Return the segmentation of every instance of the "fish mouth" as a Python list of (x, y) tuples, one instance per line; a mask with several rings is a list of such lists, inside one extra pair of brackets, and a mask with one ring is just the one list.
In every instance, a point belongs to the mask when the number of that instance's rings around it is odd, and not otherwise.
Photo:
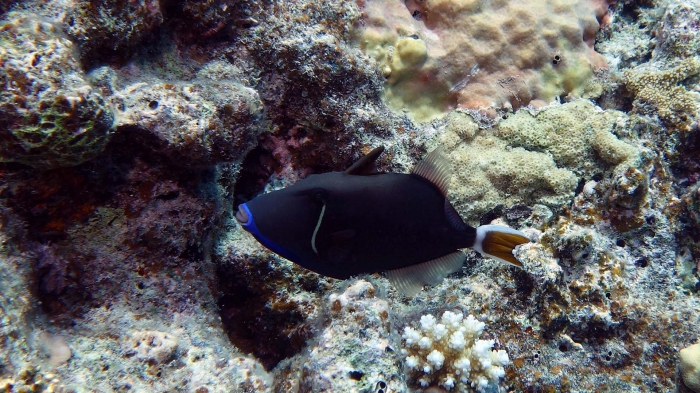
[(249, 223), (250, 218), (246, 208), (245, 209), (245, 204), (242, 204), (238, 206), (238, 210), (235, 215), (236, 220), (242, 225), (245, 225)]

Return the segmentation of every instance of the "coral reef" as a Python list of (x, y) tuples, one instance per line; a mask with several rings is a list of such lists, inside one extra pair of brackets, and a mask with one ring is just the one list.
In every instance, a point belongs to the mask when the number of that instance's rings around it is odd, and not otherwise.
[(680, 350), (681, 368), (684, 384), (696, 392), (700, 391), (700, 344), (695, 344)]
[(638, 148), (618, 138), (615, 134), (628, 135), (629, 119), (624, 113), (612, 110), (602, 111), (590, 102), (581, 100), (544, 109), (534, 115), (527, 110), (521, 110), (487, 130), (480, 130), (477, 124), (470, 116), (454, 114), (446, 118), (445, 131), (441, 138), (441, 143), (450, 149), (456, 175), (452, 183), (451, 201), (464, 217), (474, 222), (497, 205), (512, 205), (520, 203), (530, 205), (538, 203), (553, 207), (562, 206), (573, 197), (581, 178), (587, 180), (606, 171), (617, 171), (634, 170), (640, 163), (640, 153)]
[(255, 355), (267, 369), (272, 369), (283, 360), (300, 353), (313, 334), (314, 321), (321, 312), (321, 292), (330, 289), (328, 280), (302, 269), (290, 262), (274, 256), (268, 250), (260, 248), (255, 240), (245, 235), (241, 230), (228, 232), (229, 238), (220, 242), (220, 248), (216, 254), (219, 266), (217, 273), (219, 296), (218, 305), (223, 326), (231, 342), (243, 351)]
[[(265, 10), (270, 16), (248, 30), (242, 41), (258, 69), (262, 71), (259, 94), (268, 112), (274, 134), (288, 142), (283, 148), (295, 158), (293, 162), (297, 165), (318, 171), (339, 170), (351, 165), (355, 157), (359, 155), (361, 144), (355, 134), (389, 136), (397, 129), (410, 131), (414, 128), (378, 102), (384, 81), (368, 59), (350, 43), (351, 32), (360, 15), (354, 3), (334, 2), (321, 5), (313, 2), (281, 3)], [(281, 140), (272, 141), (279, 151)]]
[(37, 15), (31, 14), (9, 13), (0, 28), (0, 82), (3, 86), (0, 97), (0, 162), (18, 162), (40, 168), (46, 168), (75, 165), (95, 157), (104, 149), (112, 130), (114, 116), (100, 93), (88, 83), (78, 60), (75, 56), (73, 44), (61, 31), (61, 27)]
[(671, 1), (666, 7), (662, 18), (659, 22), (657, 37), (657, 44), (654, 53), (656, 57), (663, 57), (684, 59), (697, 56), (698, 46), (700, 39), (698, 28), (700, 25), (700, 3), (696, 0), (689, 1)]
[[(38, 327), (27, 327), (27, 335), (40, 328), (51, 336), (60, 337), (72, 353), (71, 359), (55, 368), (65, 389), (81, 389), (86, 386), (101, 391), (127, 389), (141, 390), (153, 385), (167, 391), (184, 386), (193, 391), (204, 388), (214, 393), (219, 382), (225, 380), (227, 386), (270, 386), (269, 377), (258, 361), (242, 355), (233, 348), (221, 326), (213, 293), (215, 272), (208, 260), (211, 228), (217, 219), (213, 188), (207, 185), (211, 174), (208, 170), (188, 171), (143, 158), (145, 146), (133, 146), (120, 135), (113, 140), (106, 156), (75, 167), (47, 171), (39, 175), (31, 170), (11, 171), (3, 180), (2, 202), (29, 222), (22, 247), (27, 260), (22, 266), (33, 270), (23, 275), (31, 280), (8, 309), (16, 319), (16, 309), (29, 295), (41, 302), (34, 311), (46, 316), (33, 321)], [(25, 349), (11, 353), (37, 353), (34, 364), (47, 366), (61, 358), (61, 346), (51, 345), (41, 350), (38, 340), (26, 342)], [(16, 376), (22, 363), (5, 363), (6, 370)], [(7, 345), (15, 345), (23, 336), (14, 335)], [(13, 322), (14, 330), (23, 325)]]
[[(297, 392), (308, 391), (396, 393), (449, 391), (578, 392), (690, 391), (698, 368), (688, 367), (687, 350), (700, 339), (700, 197), (700, 126), (698, 122), (698, 3), (672, 0), (540, 2), (441, 0), (407, 1), (239, 1), (143, 0), (119, 2), (25, 0), (3, 2), (0, 54), (0, 320), (0, 392)], [(470, 251), (463, 269), (412, 297), (401, 296), (380, 273), (339, 281), (313, 274), (261, 247), (232, 217), (235, 205), (263, 192), (285, 187), (310, 174), (344, 169), (379, 144), (386, 147), (377, 170), (405, 172), (437, 145), (446, 150), (455, 170), (449, 196), (462, 217), (472, 225), (494, 223), (520, 229), (533, 241), (515, 250), (523, 269), (489, 261)]]
[(646, 114), (655, 114), (665, 123), (670, 126), (681, 129), (687, 128), (692, 119), (697, 116), (697, 103), (695, 97), (683, 86), (677, 85), (685, 80), (700, 73), (700, 59), (693, 57), (681, 61), (675, 67), (664, 70), (656, 70), (647, 65), (624, 71), (625, 85), (634, 95), (635, 99), (633, 105), (636, 112)]
[(4, 393), (25, 392), (44, 392), (48, 393), (70, 391), (65, 389), (65, 386), (61, 384), (55, 374), (41, 372), (41, 370), (30, 367), (19, 372), (16, 379), (8, 379), (0, 380), (0, 392)]
[(607, 5), (584, 1), (573, 2), (553, 1), (524, 3), (516, 1), (458, 1), (448, 0), (408, 1), (405, 5), (388, 1), (371, 0), (363, 2), (364, 24), (357, 39), (364, 51), (377, 61), (387, 80), (386, 101), (397, 110), (406, 109), (417, 120), (431, 119), (453, 106), (470, 109), (499, 108), (518, 108), (533, 104), (540, 106), (562, 96), (580, 97), (586, 93), (587, 82), (597, 68), (606, 67), (603, 58), (593, 50), (593, 44), (599, 25), (595, 14), (607, 11)]
[(117, 128), (128, 129), (137, 128), (144, 131), (132, 134), (135, 140), (150, 146), (152, 150), (161, 154), (177, 163), (189, 166), (203, 166), (239, 160), (257, 143), (257, 137), (264, 129), (261, 125), (263, 105), (256, 91), (241, 84), (227, 69), (209, 63), (202, 66), (198, 75), (189, 81), (167, 81), (151, 77), (145, 78), (133, 77), (134, 67), (121, 71), (121, 75), (106, 66), (91, 72), (92, 79), (107, 92), (110, 102), (118, 114)]
[(86, 0), (79, 0), (69, 9), (65, 19), (67, 33), (78, 45), (83, 63), (89, 66), (116, 56), (124, 56), (137, 45), (150, 38), (163, 21), (163, 17), (161, 9), (161, 0), (143, 0), (131, 1), (126, 4), (116, 1), (107, 1), (97, 2)]
[(326, 300), (327, 313), (323, 326), (318, 333), (318, 339), (309, 349), (309, 354), (303, 362), (303, 376), (299, 386), (300, 391), (373, 391), (398, 392), (403, 390), (403, 376), (397, 362), (397, 351), (392, 334), (389, 304), (378, 291), (376, 284), (361, 279), (350, 283), (344, 290), (331, 293)]
[(165, 12), (168, 16), (176, 21), (177, 28), (188, 38), (197, 39), (216, 39), (236, 34), (237, 29), (251, 27), (259, 23), (253, 16), (256, 12), (260, 12), (262, 7), (254, 1), (240, 1), (233, 4), (224, 0), (207, 0), (203, 1), (191, 0), (175, 0), (165, 2)]
[[(26, 295), (30, 293), (32, 268), (31, 259), (16, 248), (16, 243), (26, 235), (26, 230), (21, 219), (10, 210), (3, 206), (0, 211), (2, 213), (0, 220), (0, 285), (3, 289), (0, 299), (0, 345), (1, 361), (4, 369), (12, 368), (15, 373), (19, 374), (20, 369), (30, 366), (28, 358), (32, 351), (29, 345), (32, 339), (32, 333), (30, 329), (31, 315), (34, 311), (34, 299)], [(0, 384), (0, 389), (6, 389), (6, 385), (12, 382), (3, 380), (9, 377), (8, 372), (2, 374), (3, 381)]]
[(145, 362), (154, 362), (158, 364), (168, 363), (176, 355), (178, 347), (178, 341), (165, 332), (144, 330), (132, 333), (131, 337), (125, 343), (125, 348), (127, 348), (127, 355), (133, 355), (139, 360)]

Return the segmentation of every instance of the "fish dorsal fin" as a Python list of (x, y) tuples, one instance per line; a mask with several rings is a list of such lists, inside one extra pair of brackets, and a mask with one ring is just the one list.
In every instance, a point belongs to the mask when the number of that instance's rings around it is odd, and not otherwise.
[(384, 146), (379, 146), (361, 158), (345, 171), (346, 174), (355, 175), (373, 175), (378, 173), (376, 169), (376, 161), (381, 154), (384, 150)]
[(438, 147), (431, 152), (413, 168), (412, 173), (429, 181), (439, 188), (444, 196), (447, 196), (447, 193), (452, 174), (452, 166), (450, 162), (445, 156), (442, 148)]
[(468, 225), (463, 221), (459, 214), (456, 210), (451, 204), (448, 199), (445, 199), (444, 206), (445, 214), (448, 221), (453, 228), (459, 231), (463, 231), (467, 229)]
[(461, 251), (460, 250), (426, 262), (397, 269), (388, 271), (386, 275), (389, 280), (397, 289), (400, 292), (407, 296), (412, 296), (419, 292), (424, 285), (434, 285), (439, 283), (448, 275), (459, 270), (466, 259), (466, 255)]

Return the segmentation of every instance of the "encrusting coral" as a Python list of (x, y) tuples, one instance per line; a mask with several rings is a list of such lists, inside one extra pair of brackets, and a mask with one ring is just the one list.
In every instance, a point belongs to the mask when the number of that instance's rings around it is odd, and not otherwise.
[(587, 82), (596, 69), (606, 67), (605, 60), (593, 50), (593, 43), (600, 24), (595, 17), (608, 7), (601, 2), (552, 0), (537, 2), (505, 1), (435, 0), (396, 2), (370, 0), (364, 2), (364, 26), (358, 34), (359, 44), (365, 53), (376, 60), (387, 81), (385, 96), (388, 103), (396, 109), (404, 109), (417, 120), (425, 120), (441, 115), (451, 107), (472, 109), (495, 108), (519, 108), (531, 104), (539, 106), (568, 95), (579, 97), (586, 95)]
[(459, 312), (444, 311), (439, 322), (432, 314), (423, 315), (420, 320), (420, 326), (417, 330), (409, 326), (405, 327), (402, 335), (404, 346), (403, 352), (406, 356), (406, 365), (409, 370), (409, 375), (423, 387), (437, 384), (450, 390), (456, 387), (459, 392), (468, 391), (468, 385), (480, 392), (485, 392), (489, 386), (495, 385), (506, 375), (503, 367), (509, 364), (508, 354), (503, 350), (492, 350), (496, 341), (478, 339), (486, 324), (479, 321), (472, 315), (465, 317)]
[[(700, 338), (699, 296), (700, 170), (697, 81), (699, 0), (594, 1), (613, 11), (607, 16), (589, 11), (593, 0), (516, 1), (512, 0), (332, 1), (187, 0), (73, 1), (23, 0), (1, 16), (8, 21), (25, 20), (30, 31), (12, 21), (0, 33), (3, 83), (2, 108), (25, 112), (30, 120), (52, 115), (55, 96), (76, 97), (76, 90), (97, 107), (115, 128), (85, 128), (85, 122), (69, 123), (81, 143), (52, 145), (28, 158), (20, 148), (5, 155), (15, 160), (0, 167), (0, 391), (186, 391), (199, 393), (248, 392), (456, 392), (687, 391), (694, 378), (681, 377), (679, 351)], [(314, 274), (273, 255), (235, 224), (230, 207), (259, 193), (283, 187), (306, 175), (340, 170), (381, 142), (388, 150), (376, 170), (403, 173), (437, 144), (443, 144), (455, 169), (449, 197), (468, 223), (494, 222), (520, 229), (533, 241), (516, 250), (522, 270), (469, 254), (463, 269), (412, 298), (401, 296), (382, 277), (368, 276), (341, 282)], [(610, 27), (597, 33), (595, 50), (605, 55), (610, 69), (585, 82), (600, 60), (591, 48), (593, 33), (608, 22)], [(590, 93), (591, 82), (605, 93), (594, 103), (572, 98)], [(447, 117), (419, 125), (409, 119), (442, 115)], [(381, 100), (383, 94), (401, 110), (393, 113)], [(441, 319), (458, 319), (458, 310), (464, 313), (457, 329)], [(552, 93), (563, 103), (541, 106)], [(61, 162), (80, 164), (44, 170)], [(0, 138), (0, 150), (15, 146)], [(463, 32), (453, 28), (470, 18)], [(449, 7), (473, 9), (459, 14)], [(492, 109), (475, 111), (483, 103)]]
[(532, 204), (539, 203), (553, 208), (564, 205), (572, 199), (580, 179), (589, 179), (602, 170), (613, 170), (620, 172), (635, 170), (640, 164), (640, 152), (638, 148), (617, 136), (630, 127), (627, 115), (615, 110), (603, 110), (586, 100), (579, 100), (573, 102), (549, 107), (535, 114), (523, 108), (491, 128), (481, 129), (470, 116), (457, 112), (446, 116), (445, 130), (439, 142), (448, 149), (455, 171), (455, 176), (450, 193), (450, 199), (465, 219), (475, 221), (482, 215), (499, 204), (512, 205), (517, 203)]
[(657, 114), (665, 124), (681, 128), (689, 125), (691, 119), (697, 115), (697, 105), (691, 94), (680, 84), (686, 79), (700, 73), (700, 59), (693, 57), (682, 61), (674, 67), (666, 70), (660, 70), (651, 68), (647, 65), (642, 66), (623, 72), (625, 86), (634, 94), (634, 111), (641, 113)]
[[(118, 116), (116, 126), (122, 129), (137, 128), (142, 131), (133, 137), (181, 165), (204, 165), (241, 160), (257, 141), (257, 136), (263, 131), (262, 122), (263, 103), (255, 90), (244, 85), (228, 72), (231, 67), (222, 67), (220, 61), (205, 64), (197, 77), (188, 81), (164, 80), (150, 76), (145, 78), (134, 77), (120, 78), (118, 73), (108, 67), (101, 67), (90, 73), (91, 79), (104, 90), (112, 93), (109, 100)], [(137, 66), (132, 64), (131, 69), (136, 70)]]
[(684, 384), (695, 392), (700, 392), (700, 343), (697, 343), (681, 350), (680, 351), (680, 360), (681, 358), (680, 366), (683, 377)]
[(94, 63), (107, 58), (127, 53), (136, 45), (153, 37), (153, 33), (161, 24), (164, 18), (161, 12), (161, 0), (136, 0), (125, 2), (109, 0), (97, 2), (84, 0), (78, 0), (66, 15), (67, 33), (78, 44), (81, 54), (81, 60), (85, 63)]

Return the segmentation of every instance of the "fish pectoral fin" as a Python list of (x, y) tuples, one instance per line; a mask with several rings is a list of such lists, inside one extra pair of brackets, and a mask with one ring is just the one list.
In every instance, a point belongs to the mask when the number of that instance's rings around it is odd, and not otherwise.
[(345, 171), (346, 174), (355, 175), (374, 175), (379, 173), (376, 169), (376, 161), (381, 154), (384, 150), (384, 146), (379, 146), (366, 155), (361, 158)]
[(386, 276), (398, 291), (407, 296), (412, 296), (419, 292), (425, 285), (435, 285), (441, 282), (448, 275), (459, 270), (466, 259), (466, 255), (461, 251), (454, 252), (432, 260), (398, 269), (387, 271)]
[(328, 237), (328, 259), (331, 264), (335, 265), (345, 263), (349, 260), (353, 250), (355, 235), (356, 237), (356, 231), (352, 229), (348, 229), (331, 233)]
[(435, 185), (441, 192), (443, 196), (447, 197), (447, 194), (452, 175), (452, 165), (445, 155), (442, 148), (438, 147), (432, 151), (412, 169), (411, 173), (423, 178)]
[(531, 241), (521, 232), (504, 226), (492, 225), (485, 225), (477, 228), (477, 235), (473, 249), (491, 258), (517, 266), (522, 268), (522, 263), (515, 258), (513, 252), (518, 245), (524, 244)]

